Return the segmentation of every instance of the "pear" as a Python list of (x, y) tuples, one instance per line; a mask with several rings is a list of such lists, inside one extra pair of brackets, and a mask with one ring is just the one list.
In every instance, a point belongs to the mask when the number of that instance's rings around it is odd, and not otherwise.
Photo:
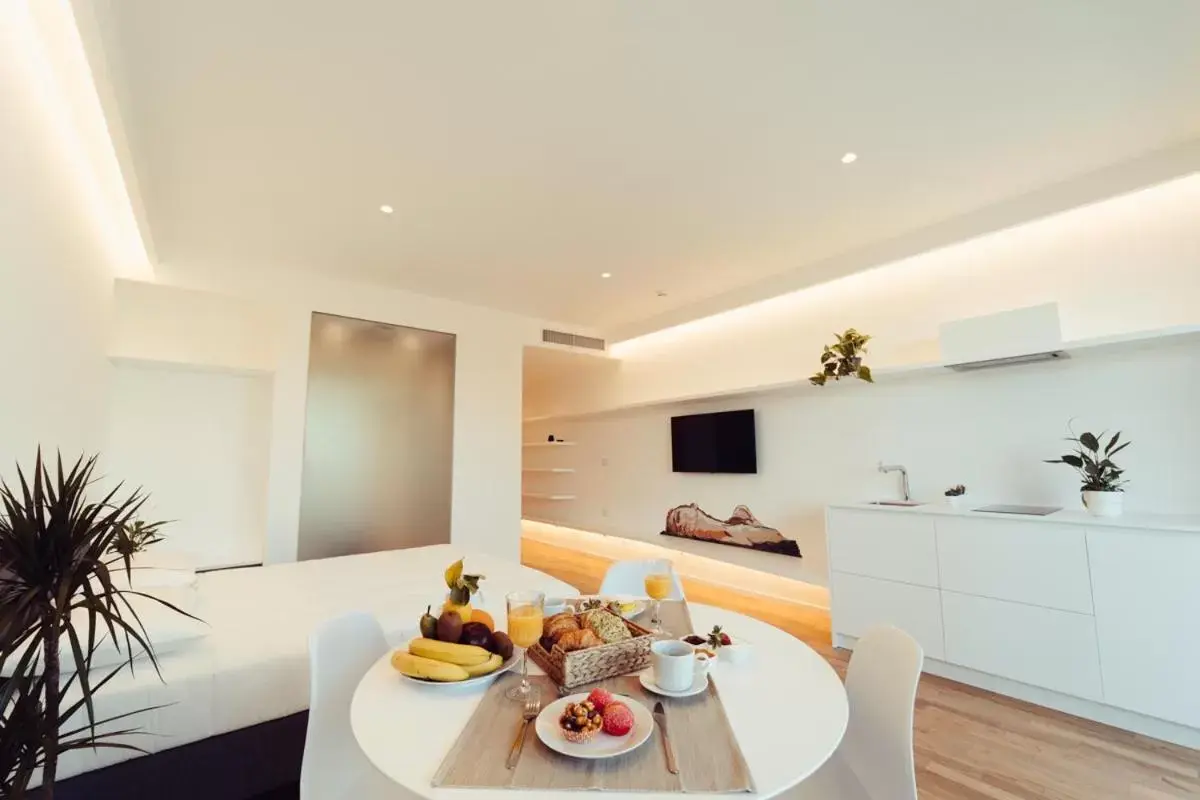
[(419, 628), (422, 637), (429, 639), (438, 639), (438, 619), (431, 614), (431, 606), (427, 606), (427, 610), (420, 620)]

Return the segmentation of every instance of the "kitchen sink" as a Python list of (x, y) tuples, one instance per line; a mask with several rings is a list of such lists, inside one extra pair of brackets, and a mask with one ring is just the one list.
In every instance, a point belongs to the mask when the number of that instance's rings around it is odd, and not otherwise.
[(916, 501), (894, 500), (884, 500), (880, 501), (871, 501), (867, 504), (874, 505), (907, 507), (913, 507), (923, 505), (924, 503)]

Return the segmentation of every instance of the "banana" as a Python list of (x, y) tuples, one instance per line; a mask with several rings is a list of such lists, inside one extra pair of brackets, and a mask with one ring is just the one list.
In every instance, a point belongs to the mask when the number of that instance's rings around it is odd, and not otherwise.
[(478, 677), (492, 673), (502, 665), (504, 660), (498, 654), (492, 654), (488, 660), (478, 665), (464, 667), (469, 677), (473, 678)]
[(418, 638), (409, 643), (409, 651), (412, 655), (461, 666), (478, 666), (488, 661), (492, 654), (481, 647), (439, 641), (423, 638)]
[(402, 650), (396, 650), (391, 657), (391, 664), (398, 672), (411, 677), (426, 679), (442, 682), (456, 682), (466, 680), (469, 676), (467, 672), (463, 667), (417, 656)]

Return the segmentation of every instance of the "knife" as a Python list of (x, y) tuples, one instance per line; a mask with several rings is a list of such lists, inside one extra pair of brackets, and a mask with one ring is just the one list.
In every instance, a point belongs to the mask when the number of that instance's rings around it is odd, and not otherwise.
[(653, 713), (654, 719), (661, 729), (663, 744), (666, 756), (667, 768), (670, 773), (674, 775), (678, 775), (679, 771), (671, 744), (669, 738), (665, 708), (662, 702), (660, 701), (655, 704)]

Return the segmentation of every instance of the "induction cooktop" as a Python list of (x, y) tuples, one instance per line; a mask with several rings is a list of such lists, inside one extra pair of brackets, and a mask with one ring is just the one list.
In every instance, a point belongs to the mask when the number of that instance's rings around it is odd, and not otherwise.
[(1020, 515), (1039, 516), (1045, 516), (1061, 510), (1061, 507), (1017, 505), (998, 504), (972, 509), (977, 512)]

